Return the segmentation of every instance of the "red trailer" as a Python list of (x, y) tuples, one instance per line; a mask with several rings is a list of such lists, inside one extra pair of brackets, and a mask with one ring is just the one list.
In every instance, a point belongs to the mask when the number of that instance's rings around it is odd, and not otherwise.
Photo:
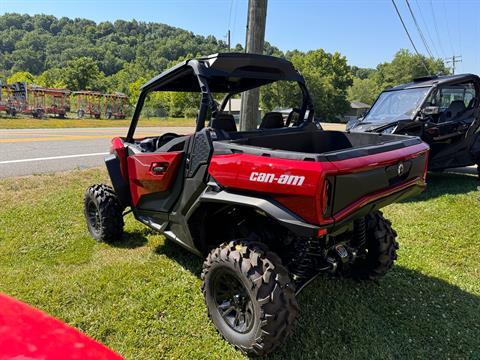
[(5, 111), (8, 115), (15, 116), (17, 111), (16, 110), (15, 102), (13, 96), (12, 87), (8, 85), (0, 83), (0, 111)]
[(30, 85), (24, 82), (17, 82), (12, 85), (12, 91), (13, 99), (17, 113), (19, 113), (31, 115), (35, 118), (42, 118), (45, 113), (45, 96), (44, 92), (42, 88), (36, 85)]
[(114, 118), (115, 119), (125, 119), (126, 115), (125, 114), (125, 110), (127, 103), (128, 98), (124, 93), (116, 92), (112, 94), (104, 94), (105, 102), (105, 117), (108, 119)]
[(45, 105), (44, 109), (46, 114), (52, 114), (60, 118), (64, 118), (69, 110), (70, 112), (70, 97), (71, 91), (67, 89), (44, 88), (43, 91), (45, 99)]
[(95, 91), (76, 91), (72, 93), (72, 94), (75, 99), (76, 105), (76, 112), (78, 118), (82, 118), (86, 115), (99, 119), (101, 115), (102, 101), (104, 97), (102, 93)]
[(28, 85), (26, 88), (26, 102), (24, 108), (22, 109), (22, 113), (31, 115), (35, 118), (43, 118), (45, 114), (45, 96), (44, 89), (36, 85)]

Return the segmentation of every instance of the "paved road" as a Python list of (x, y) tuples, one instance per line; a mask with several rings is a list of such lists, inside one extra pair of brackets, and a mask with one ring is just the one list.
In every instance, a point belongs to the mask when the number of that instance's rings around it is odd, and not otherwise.
[[(127, 128), (84, 128), (82, 129), (17, 129), (13, 130), (0, 129), (0, 177), (19, 176), (93, 167), (102, 165), (104, 155), (109, 151), (110, 139), (116, 136), (126, 136)], [(137, 129), (136, 136), (158, 136), (167, 132), (173, 132), (181, 134), (191, 133), (194, 129), (190, 127), (144, 127)], [(343, 130), (345, 125), (337, 124), (322, 124), (327, 130)], [(458, 170), (461, 172), (476, 173), (474, 166)]]
[[(127, 128), (84, 128), (82, 129), (26, 129), (12, 130), (0, 129), (0, 177), (19, 176), (68, 170), (78, 168), (85, 168), (103, 165), (103, 155), (109, 151), (110, 139), (116, 136), (126, 136)], [(194, 128), (184, 127), (146, 127), (137, 129), (136, 136), (160, 135), (167, 132), (186, 133), (192, 132)]]

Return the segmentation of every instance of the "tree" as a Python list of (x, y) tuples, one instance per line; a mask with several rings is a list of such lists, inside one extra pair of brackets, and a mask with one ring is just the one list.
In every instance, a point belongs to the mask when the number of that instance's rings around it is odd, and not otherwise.
[(67, 88), (67, 84), (63, 81), (63, 70), (58, 68), (53, 68), (43, 72), (43, 73), (36, 78), (36, 83), (41, 86), (49, 88)]
[(322, 48), (304, 53), (297, 51), (290, 53), (290, 59), (296, 68), (304, 76), (312, 97), (316, 114), (324, 121), (334, 121), (338, 115), (342, 115), (348, 111), (349, 107), (349, 103), (347, 100), (347, 89), (352, 83), (352, 78), (346, 58), (336, 51), (334, 54), (326, 53)]
[(402, 49), (396, 53), (394, 59), (389, 63), (386, 62), (377, 66), (377, 71), (373, 74), (373, 78), (377, 84), (382, 89), (411, 81), (415, 78), (430, 75), (444, 75), (449, 73), (449, 71), (445, 66), (441, 59), (427, 58), (421, 55), (412, 54), (407, 49)]
[(366, 79), (370, 77), (374, 74), (376, 70), (375, 69), (367, 68), (363, 68), (355, 66), (352, 66), (351, 69), (352, 76), (355, 77), (362, 79)]
[(21, 72), (17, 72), (12, 75), (7, 79), (7, 83), (10, 84), (12, 84), (18, 82), (23, 82), (32, 83), (35, 81), (35, 77), (31, 73), (23, 71)]
[(71, 90), (99, 90), (103, 85), (99, 82), (104, 78), (104, 74), (100, 70), (95, 60), (88, 57), (82, 57), (68, 62), (64, 74), (63, 79), (67, 87)]
[(261, 88), (260, 95), (260, 105), (263, 111), (266, 112), (271, 111), (277, 108), (291, 108), (298, 107), (301, 103), (301, 92), (299, 86), (294, 82), (279, 81), (272, 84), (267, 85)]
[(348, 88), (348, 97), (347, 97), (350, 102), (354, 101), (358, 101), (370, 105), (373, 103), (378, 95), (379, 91), (377, 83), (372, 79), (368, 78), (362, 79), (357, 77), (353, 79), (353, 85)]

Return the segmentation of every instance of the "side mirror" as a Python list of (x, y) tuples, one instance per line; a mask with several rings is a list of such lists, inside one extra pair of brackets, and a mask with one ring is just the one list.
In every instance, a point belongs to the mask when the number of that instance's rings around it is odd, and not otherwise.
[(427, 106), (421, 110), (422, 115), (426, 116), (430, 116), (439, 114), (440, 112), (440, 107), (436, 106)]

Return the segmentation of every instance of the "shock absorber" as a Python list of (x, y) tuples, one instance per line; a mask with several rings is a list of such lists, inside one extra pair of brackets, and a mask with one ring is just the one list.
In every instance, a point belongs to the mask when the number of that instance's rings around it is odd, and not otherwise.
[(357, 219), (354, 222), (354, 231), (352, 245), (356, 248), (360, 250), (364, 249), (366, 242), (366, 222), (364, 217)]
[(292, 243), (293, 247), (291, 252), (292, 256), (291, 260), (288, 265), (291, 274), (298, 288), (305, 282), (317, 274), (324, 258), (324, 251), (320, 243), (319, 239), (299, 238)]

